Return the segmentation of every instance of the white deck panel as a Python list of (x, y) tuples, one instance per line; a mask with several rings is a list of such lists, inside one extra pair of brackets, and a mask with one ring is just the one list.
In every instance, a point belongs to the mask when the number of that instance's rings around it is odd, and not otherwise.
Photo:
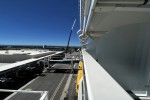
[(0, 67), (3, 66), (8, 65), (13, 63), (0, 63)]
[(99, 99), (104, 100), (133, 100), (133, 99), (118, 83), (109, 75), (110, 74), (106, 72), (103, 67), (96, 62), (91, 55), (90, 55), (84, 50), (82, 50), (84, 63), (84, 66), (86, 81), (88, 93), (88, 96), (89, 100), (101, 100)]
[(27, 50), (0, 50), (0, 63), (14, 63), (18, 61), (21, 61), (33, 58), (38, 58), (48, 55), (55, 53), (55, 51), (43, 50), (29, 49), (25, 49)]
[[(7, 55), (17, 54), (21, 54), (34, 55), (45, 53), (51, 52), (53, 51), (43, 50), (33, 50), (35, 49), (31, 50), (30, 49), (28, 50), (0, 50), (0, 55), (4, 54)], [(6, 54), (6, 52), (7, 52), (7, 53)]]
[(59, 52), (57, 52), (53, 54), (48, 55), (43, 57), (37, 58), (33, 58), (26, 60), (14, 63), (8, 65), (2, 66), (0, 68), (0, 72), (8, 70), (22, 65), (36, 61), (42, 59), (46, 57), (52, 56), (63, 52), (61, 51)]

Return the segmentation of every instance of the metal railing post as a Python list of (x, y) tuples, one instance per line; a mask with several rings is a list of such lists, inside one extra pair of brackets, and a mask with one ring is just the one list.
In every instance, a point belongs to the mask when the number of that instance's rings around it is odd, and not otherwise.
[(43, 91), (45, 92), (41, 93), (41, 98), (38, 100), (49, 100), (48, 95), (48, 91)]

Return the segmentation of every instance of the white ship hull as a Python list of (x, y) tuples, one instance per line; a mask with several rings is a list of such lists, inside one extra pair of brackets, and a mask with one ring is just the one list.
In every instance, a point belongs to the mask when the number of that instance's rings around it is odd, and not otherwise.
[[(100, 67), (104, 68), (104, 69), (126, 92), (131, 91), (138, 98), (145, 99), (149, 99), (150, 93), (150, 50), (150, 13), (149, 2), (142, 0), (86, 0), (80, 0), (80, 23), (81, 27), (78, 33), (81, 43), (84, 49), (99, 63)], [(101, 95), (101, 90), (95, 92), (95, 93)], [(95, 78), (93, 74), (93, 77), (97, 80), (102, 80), (99, 78)], [(102, 100), (106, 96), (101, 96)], [(98, 67), (93, 69), (94, 70), (98, 70)], [(114, 94), (113, 97), (118, 96)], [(135, 99), (132, 95), (131, 98)], [(86, 78), (91, 76), (85, 76)], [(122, 98), (126, 98), (123, 95)], [(108, 84), (113, 84), (111, 83), (105, 83)], [(99, 86), (96, 87), (100, 89)], [(117, 86), (113, 88), (115, 89), (117, 87)], [(99, 100), (93, 96), (95, 99)]]

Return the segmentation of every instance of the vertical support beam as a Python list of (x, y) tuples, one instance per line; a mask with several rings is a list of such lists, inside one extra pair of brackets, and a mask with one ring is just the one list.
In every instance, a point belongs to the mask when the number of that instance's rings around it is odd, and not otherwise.
[(48, 67), (50, 67), (50, 63), (51, 57), (50, 55), (48, 58)]
[(45, 58), (44, 56), (44, 71), (46, 69)]
[(73, 64), (73, 59), (72, 57), (71, 62), (72, 73), (74, 73)]

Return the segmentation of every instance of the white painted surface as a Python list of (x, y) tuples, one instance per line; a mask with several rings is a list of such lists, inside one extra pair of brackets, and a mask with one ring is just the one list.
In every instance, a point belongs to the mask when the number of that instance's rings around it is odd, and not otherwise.
[[(150, 4), (149, 2), (144, 6), (139, 7), (140, 3), (141, 4), (145, 2), (142, 0), (89, 0), (89, 1), (90, 4), (88, 4), (89, 7), (85, 6), (85, 8), (84, 7), (84, 5), (87, 5), (87, 3), (88, 0), (84, 0), (86, 1), (81, 0), (82, 4), (80, 8), (80, 16), (81, 23), (85, 23), (85, 25), (81, 24), (80, 24), (81, 29), (80, 29), (84, 35), (87, 34), (94, 37), (101, 37), (101, 36), (102, 31), (104, 33), (106, 33), (115, 29), (119, 27), (124, 26), (131, 24), (140, 23), (150, 23), (150, 10), (148, 6)], [(97, 31), (97, 33), (96, 34), (94, 33), (90, 31), (92, 31)], [(100, 35), (95, 35), (98, 34), (100, 34)], [(81, 9), (82, 8), (84, 8), (85, 9)], [(86, 14), (86, 15), (84, 14), (85, 12)]]
[(3, 66), (11, 64), (12, 63), (0, 63), (0, 67)]
[(127, 25), (123, 27), (121, 27), (106, 34), (102, 37), (98, 38), (94, 40), (87, 46), (87, 50), (102, 66), (122, 87), (127, 90), (136, 91), (147, 91), (148, 96), (150, 96), (150, 86), (149, 88), (150, 80), (150, 32), (150, 23), (144, 23), (142, 24), (138, 23), (140, 24), (135, 24)]
[(13, 63), (19, 61), (21, 61), (33, 58), (37, 58), (48, 55), (54, 53), (54, 51), (42, 50), (33, 50), (35, 49), (31, 50), (33, 49), (29, 50), (27, 49), (25, 50), (0, 50), (0, 63)]
[(52, 56), (63, 52), (61, 51), (59, 52), (57, 52), (53, 54), (44, 56), (45, 57), (35, 58), (34, 58), (22, 61), (14, 63), (8, 65), (2, 66), (0, 68), (0, 72), (10, 69), (21, 66), (22, 65), (33, 62), (39, 60), (44, 59), (46, 57)]
[(84, 63), (85, 74), (87, 87), (89, 100), (101, 100), (99, 99), (106, 100), (133, 100), (132, 96), (131, 98), (130, 96), (115, 80), (104, 70), (102, 66), (97, 63), (92, 57), (92, 56), (88, 54), (85, 50), (82, 50), (83, 57)]
[[(21, 50), (0, 50), (0, 55), (3, 54), (9, 55), (14, 54), (23, 54), (34, 55), (43, 53), (47, 52), (51, 52), (53, 51), (43, 50), (38, 50), (32, 49), (34, 50), (30, 49), (23, 49)], [(7, 53), (6, 54), (6, 52), (7, 52)]]
[[(103, 67), (121, 86), (127, 90), (136, 91), (147, 91), (149, 97), (150, 95), (150, 90), (149, 86), (150, 80), (150, 66), (149, 68), (150, 62), (150, 29), (150, 9), (149, 7), (150, 3), (149, 1), (146, 5), (138, 6), (144, 3), (144, 0), (91, 0), (90, 8), (87, 15), (85, 17), (84, 14), (84, 9), (80, 9), (81, 12), (80, 17), (81, 23), (86, 23), (86, 25), (81, 24), (79, 33), (81, 34), (82, 32), (82, 37), (80, 37), (81, 41), (81, 43), (86, 44), (82, 46), (85, 47), (88, 51)], [(90, 41), (85, 40), (86, 34), (87, 35), (92, 38), (91, 39)], [(80, 8), (84, 8), (84, 0), (80, 0), (82, 1), (82, 4)], [(97, 71), (100, 68), (96, 68)], [(95, 79), (96, 77), (97, 76), (93, 77)], [(92, 90), (87, 90), (90, 91)]]

